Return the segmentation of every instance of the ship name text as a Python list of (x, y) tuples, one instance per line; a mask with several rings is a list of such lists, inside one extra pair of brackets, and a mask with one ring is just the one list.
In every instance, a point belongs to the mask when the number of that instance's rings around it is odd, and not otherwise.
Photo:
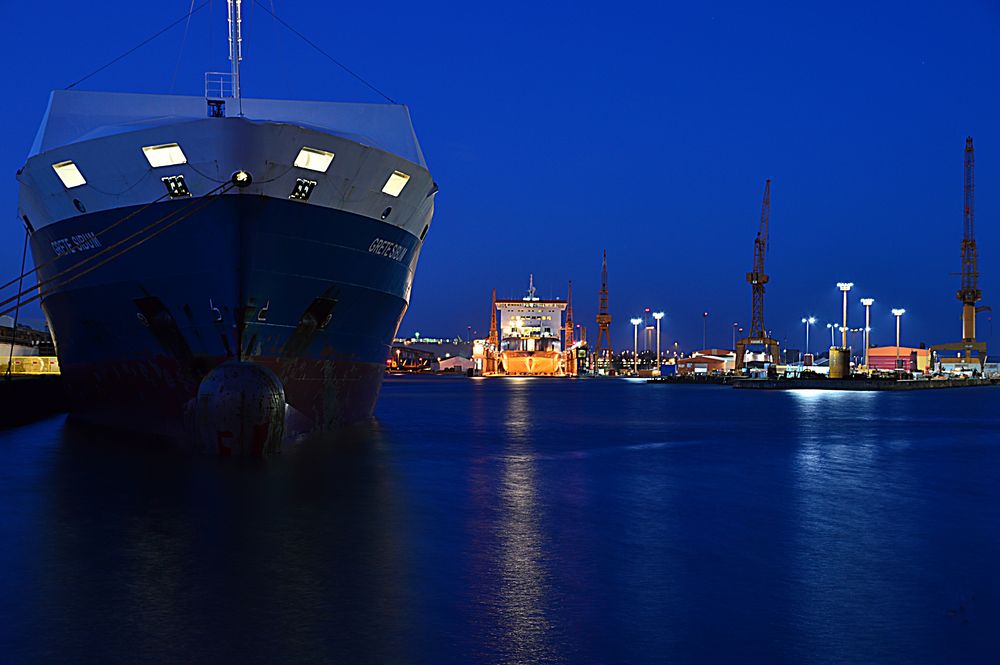
[(51, 241), (50, 245), (54, 253), (57, 257), (84, 251), (92, 250), (102, 246), (100, 241), (94, 232), (85, 232), (87, 233), (77, 234), (70, 237)]
[(368, 252), (397, 261), (401, 262), (407, 253), (408, 248), (393, 242), (379, 238), (375, 238), (369, 247)]

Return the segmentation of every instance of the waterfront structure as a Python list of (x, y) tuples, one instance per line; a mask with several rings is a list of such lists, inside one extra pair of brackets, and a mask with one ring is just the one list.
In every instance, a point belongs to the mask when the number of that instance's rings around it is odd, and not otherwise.
[(895, 346), (887, 346), (883, 347), (873, 347), (869, 349), (869, 370), (913, 372), (919, 371), (926, 372), (930, 370), (932, 356), (930, 349)]
[(64, 90), (53, 92), (25, 166), (19, 171), (19, 217), (27, 232), (39, 279), (23, 302), (39, 299), (54, 339), (75, 418), (181, 439), (191, 416), (198, 417), (217, 389), (239, 396), (247, 376), (263, 388), (267, 423), (238, 421), (235, 434), (225, 427), (207, 437), (222, 450), (262, 450), (238, 434), (265, 424), (266, 451), (273, 449), (273, 440), (369, 417), (377, 399), (391, 342), (408, 305), (416, 263), (432, 219), (437, 188), (427, 168), (405, 106), (244, 98), (240, 85), (241, 33), (240, 0), (228, 0), (231, 73), (207, 75), (205, 97)]
[(733, 372), (736, 368), (737, 356), (734, 352), (725, 349), (703, 349), (692, 353), (690, 357), (677, 359), (675, 363), (676, 367), (676, 373), (680, 375), (691, 374), (705, 374)]

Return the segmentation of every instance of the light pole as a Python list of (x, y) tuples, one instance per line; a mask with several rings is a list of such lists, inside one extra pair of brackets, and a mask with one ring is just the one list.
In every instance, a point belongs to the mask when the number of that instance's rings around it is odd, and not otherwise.
[(707, 349), (707, 319), (709, 315), (709, 311), (703, 311), (703, 349)]
[(634, 352), (633, 356), (634, 374), (638, 375), (637, 338), (638, 340), (638, 326), (643, 322), (643, 318), (632, 318), (631, 321), (634, 327)]
[(905, 309), (900, 308), (898, 309), (891, 309), (892, 313), (896, 318), (896, 353), (895, 368), (897, 372), (900, 370), (900, 359), (899, 355), (900, 349), (900, 322), (901, 316), (905, 313)]
[(809, 327), (815, 323), (816, 321), (815, 317), (809, 316), (801, 319), (801, 321), (805, 327), (805, 354), (809, 354)]
[(660, 311), (661, 312), (654, 312), (653, 316), (656, 321), (657, 334), (656, 355), (657, 360), (656, 365), (656, 369), (658, 372), (661, 365), (661, 321), (664, 316), (664, 312)]
[(869, 366), (870, 331), (870, 306), (875, 303), (873, 298), (862, 298), (860, 301), (865, 308), (864, 346), (865, 351), (864, 358), (864, 364), (866, 371)]
[(737, 329), (739, 325), (737, 321), (732, 324), (733, 332), (733, 348), (735, 351), (736, 345), (736, 335)]
[(843, 312), (842, 335), (842, 347), (846, 349), (847, 347), (847, 294), (853, 286), (853, 283), (849, 282), (841, 282), (836, 284), (843, 294)]
[(827, 323), (826, 326), (830, 331), (831, 337), (831, 342), (830, 346), (833, 347), (835, 344), (834, 336), (836, 327), (835, 324)]

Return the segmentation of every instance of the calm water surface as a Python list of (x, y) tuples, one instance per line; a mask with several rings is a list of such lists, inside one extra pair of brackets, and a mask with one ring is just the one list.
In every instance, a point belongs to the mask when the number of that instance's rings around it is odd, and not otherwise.
[(913, 393), (742, 392), (720, 387), (653, 386), (625, 381), (406, 379), (386, 382), (374, 423), (321, 445), (303, 444), (261, 464), (192, 457), (66, 426), (61, 417), (0, 434), (0, 662), (535, 662), (1000, 663), (1000, 388)]

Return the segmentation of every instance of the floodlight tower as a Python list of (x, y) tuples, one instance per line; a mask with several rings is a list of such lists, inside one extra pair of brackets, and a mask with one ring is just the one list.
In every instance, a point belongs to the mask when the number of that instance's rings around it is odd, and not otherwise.
[(638, 337), (638, 326), (643, 322), (643, 318), (633, 318), (630, 320), (634, 327), (634, 352), (633, 356), (634, 374), (638, 375), (637, 343)]
[(661, 321), (664, 316), (664, 312), (660, 311), (653, 313), (653, 316), (656, 321), (656, 333), (657, 337), (656, 352), (657, 363), (656, 368), (658, 372), (661, 364)]
[(803, 317), (801, 320), (805, 327), (805, 353), (808, 354), (809, 352), (809, 327), (815, 323), (816, 321), (815, 317), (810, 316), (808, 317)]
[(854, 284), (851, 282), (838, 282), (837, 287), (843, 292), (842, 327), (841, 325), (842, 339), (842, 348), (847, 348), (847, 294), (852, 289)]
[(869, 366), (870, 331), (870, 308), (874, 303), (874, 298), (862, 298), (860, 301), (865, 308), (864, 348), (865, 346), (864, 365), (867, 370)]
[(900, 346), (900, 322), (901, 316), (905, 313), (905, 309), (900, 308), (898, 309), (891, 309), (892, 313), (896, 318), (896, 354), (895, 367), (896, 371), (900, 371), (900, 360), (899, 356)]

